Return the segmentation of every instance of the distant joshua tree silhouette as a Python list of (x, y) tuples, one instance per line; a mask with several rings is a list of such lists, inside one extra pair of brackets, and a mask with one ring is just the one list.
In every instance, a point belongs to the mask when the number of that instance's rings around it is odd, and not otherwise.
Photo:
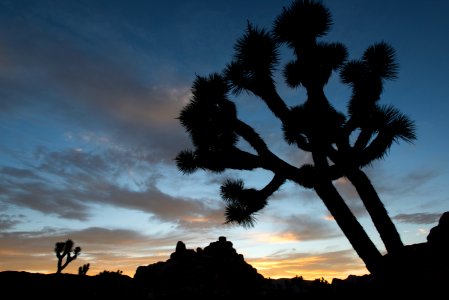
[[(55, 244), (55, 248), (54, 250), (58, 259), (57, 266), (57, 272), (58, 274), (71, 262), (77, 258), (81, 251), (80, 247), (73, 248), (74, 246), (74, 242), (70, 239), (66, 240), (68, 241), (62, 242), (58, 242)], [(64, 259), (65, 257), (65, 261), (64, 263)]]
[[(384, 262), (381, 254), (351, 211), (332, 182), (344, 176), (354, 185), (372, 220), (388, 252), (399, 253), (404, 246), (393, 223), (372, 184), (362, 168), (385, 156), (392, 144), (401, 140), (411, 142), (416, 138), (414, 123), (392, 106), (383, 106), (378, 104), (385, 80), (393, 79), (398, 75), (394, 49), (383, 41), (368, 47), (361, 59), (348, 61), (346, 47), (340, 43), (327, 43), (316, 40), (327, 34), (333, 24), (330, 12), (319, 1), (297, 0), (281, 12), (275, 20), (271, 31), (260, 29), (249, 23), (243, 36), (236, 41), (234, 58), (221, 73), (215, 73), (206, 77), (198, 76), (192, 84), (192, 99), (180, 112), (179, 119), (192, 141), (195, 150), (183, 150), (176, 157), (177, 166), (184, 173), (189, 174), (199, 169), (220, 173), (227, 169), (246, 170), (265, 169), (274, 173), (271, 180), (263, 189), (245, 188), (243, 179), (227, 179), (221, 187), (221, 195), (227, 204), (225, 214), (227, 223), (236, 223), (246, 227), (255, 225), (254, 215), (266, 206), (269, 197), (288, 179), (306, 188), (312, 188), (322, 200), (353, 247), (371, 273), (383, 272)], [(231, 94), (237, 96), (244, 91), (253, 94), (262, 100), (273, 114), (281, 121), (285, 142), (311, 154), (313, 163), (296, 166), (285, 161), (271, 151), (255, 129), (237, 117), (236, 105), (230, 99)], [(288, 86), (292, 88), (304, 87), (308, 98), (302, 103), (289, 108), (278, 93), (273, 76), (279, 62), (279, 48), (285, 44), (293, 50), (294, 58), (284, 66), (283, 75)], [(333, 72), (339, 72), (341, 81), (352, 88), (352, 95), (349, 101), (346, 114), (337, 111), (326, 98), (324, 88)], [(244, 150), (237, 143), (243, 139), (255, 150), (255, 154)]]
[(88, 262), (87, 264), (83, 264), (85, 265), (79, 267), (78, 272), (79, 275), (86, 275), (90, 267), (90, 265)]

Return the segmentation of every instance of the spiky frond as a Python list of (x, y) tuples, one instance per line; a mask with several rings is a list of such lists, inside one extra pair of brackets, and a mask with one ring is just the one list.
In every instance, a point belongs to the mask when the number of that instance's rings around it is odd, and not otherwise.
[(220, 173), (224, 171), (228, 167), (227, 162), (223, 159), (228, 153), (223, 149), (213, 144), (212, 147), (199, 147), (195, 152), (195, 161), (198, 168), (204, 170), (208, 170), (216, 173)]
[(393, 143), (398, 142), (402, 140), (411, 144), (416, 139), (415, 126), (414, 122), (409, 119), (408, 117), (392, 106), (378, 106), (376, 111), (373, 114), (371, 122), (372, 127), (376, 130), (377, 134), (376, 136), (366, 148), (363, 152), (363, 155), (360, 164), (362, 166), (369, 164), (375, 160), (384, 158)]
[(235, 133), (232, 127), (232, 114), (230, 115), (221, 111), (220, 112), (217, 106), (216, 109), (200, 105), (196, 105), (191, 103), (184, 108), (181, 112), (180, 119), (181, 123), (189, 134), (195, 147), (200, 148), (211, 148), (209, 147), (217, 148), (235, 145), (238, 140), (238, 137)]
[(349, 115), (354, 116), (358, 115), (359, 117), (364, 118), (366, 114), (379, 99), (383, 89), (382, 79), (378, 76), (372, 73), (366, 61), (360, 60), (353, 60), (344, 64), (340, 71), (340, 78), (342, 82), (351, 86), (353, 91), (352, 96), (348, 104), (348, 111)]
[(363, 61), (359, 60), (352, 60), (348, 62), (340, 69), (340, 78), (342, 82), (346, 84), (353, 85), (367, 77), (369, 70), (368, 70), (366, 65)]
[(303, 64), (306, 69), (304, 79), (302, 83), (305, 87), (316, 85), (323, 87), (328, 81), (332, 73), (332, 71), (337, 69), (345, 62), (347, 55), (347, 50), (341, 43), (318, 43), (315, 48), (301, 58), (305, 61)]
[(57, 242), (55, 245), (55, 249), (53, 250), (57, 253), (60, 253), (64, 251), (65, 246), (65, 242)]
[(192, 92), (193, 96), (192, 101), (198, 101), (219, 102), (222, 100), (226, 99), (226, 96), (229, 91), (229, 87), (226, 82), (221, 75), (217, 73), (213, 73), (208, 76), (201, 76), (197, 75), (192, 85)]
[(244, 189), (244, 184), (242, 180), (237, 180), (227, 179), (221, 187), (221, 196), (227, 202), (225, 215), (226, 219), (226, 223), (236, 223), (245, 227), (252, 227), (255, 221), (254, 214), (256, 213), (265, 207), (267, 203), (267, 197), (271, 195), (252, 188), (248, 189)]
[(243, 181), (239, 180), (233, 180), (227, 179), (223, 184), (221, 188), (221, 195), (226, 202), (232, 204), (239, 204), (243, 208), (249, 212), (255, 212), (260, 210), (265, 207), (266, 203), (266, 197), (269, 196), (262, 193), (258, 190), (252, 188), (248, 189), (244, 188)]
[(247, 28), (245, 34), (238, 40), (234, 47), (235, 53), (234, 60), (242, 66), (242, 67), (249, 72), (254, 72), (256, 76), (267, 77), (271, 76), (273, 70), (278, 62), (278, 52), (276, 43), (269, 32), (263, 29), (259, 29), (248, 22)]
[(65, 246), (66, 251), (67, 251), (71, 252), (73, 248), (74, 244), (73, 240), (69, 239), (67, 241), (66, 239)]
[(395, 61), (395, 52), (393, 48), (384, 42), (371, 45), (364, 53), (361, 60), (354, 60), (346, 63), (341, 69), (340, 74), (340, 78), (343, 83), (351, 85), (353, 90), (353, 94), (348, 106), (348, 111), (351, 116), (359, 115), (359, 117), (364, 118), (374, 104), (378, 101), (383, 90), (383, 79), (396, 79), (398, 66)]
[(245, 33), (237, 42), (234, 47), (235, 51), (234, 58), (232, 62), (228, 64), (223, 73), (231, 90), (236, 94), (240, 94), (244, 90), (261, 96), (268, 86), (274, 87), (274, 83), (272, 74), (278, 62), (278, 55), (277, 44), (272, 37), (271, 34), (248, 23), (247, 29)]
[(328, 81), (331, 75), (332, 71), (337, 69), (346, 61), (347, 53), (346, 47), (339, 43), (320, 43), (306, 54), (298, 56), (296, 60), (291, 61), (285, 65), (283, 72), (287, 85), (293, 88), (302, 85), (307, 88), (313, 85), (324, 86)]
[(238, 138), (233, 129), (233, 122), (236, 118), (236, 111), (235, 104), (227, 99), (227, 93), (230, 89), (221, 75), (214, 74), (208, 77), (197, 77), (192, 87), (193, 96), (190, 102), (181, 111), (179, 117), (181, 124), (191, 136), (193, 144), (198, 148), (208, 148), (212, 147), (219, 148), (232, 146), (237, 142)]
[(381, 78), (386, 79), (393, 79), (397, 78), (398, 69), (398, 65), (395, 58), (395, 49), (385, 42), (381, 42), (368, 47), (365, 51), (362, 58), (366, 62), (370, 69), (372, 73)]
[(244, 189), (244, 184), (243, 180), (238, 179), (240, 180), (227, 179), (223, 184), (220, 189), (220, 194), (221, 196), (226, 202), (231, 203), (235, 202), (235, 198), (236, 200), (241, 194)]
[(175, 161), (178, 169), (184, 174), (190, 174), (194, 172), (198, 169), (198, 166), (196, 160), (196, 156), (194, 152), (190, 150), (183, 150), (176, 156)]
[(330, 11), (318, 1), (308, 0), (296, 0), (291, 3), (289, 7), (283, 9), (282, 13), (275, 19), (273, 27), (274, 34), (278, 41), (286, 43), (291, 47), (300, 47), (314, 43), (316, 38), (326, 35), (333, 24)]
[(333, 70), (340, 68), (347, 58), (348, 52), (346, 46), (341, 43), (319, 43), (317, 49), (320, 53), (319, 57), (323, 65), (327, 65)]
[(234, 223), (239, 225), (245, 228), (249, 228), (254, 227), (256, 221), (255, 217), (253, 213), (250, 213), (244, 208), (241, 205), (234, 203), (230, 204), (227, 204), (225, 208), (225, 222), (226, 224), (230, 224)]
[(382, 131), (386, 131), (393, 138), (393, 142), (398, 142), (402, 140), (408, 143), (412, 143), (416, 138), (416, 133), (415, 126), (414, 122), (410, 120), (407, 116), (402, 113), (396, 108), (390, 105), (385, 105), (383, 106), (379, 106), (375, 114), (375, 120), (372, 122), (377, 125)]
[(292, 60), (286, 64), (283, 71), (283, 75), (288, 86), (292, 88), (295, 88), (301, 85), (302, 80), (303, 81), (306, 74), (304, 74), (304, 68), (302, 68), (300, 62), (297, 60)]
[(243, 90), (248, 92), (254, 90), (255, 87), (254, 82), (254, 72), (247, 72), (242, 65), (235, 61), (234, 61), (227, 65), (223, 73), (226, 79), (231, 90), (235, 95), (239, 95)]

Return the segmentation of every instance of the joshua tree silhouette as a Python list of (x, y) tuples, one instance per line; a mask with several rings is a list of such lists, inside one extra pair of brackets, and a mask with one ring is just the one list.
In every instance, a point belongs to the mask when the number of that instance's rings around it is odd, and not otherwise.
[[(382, 256), (353, 214), (333, 184), (333, 180), (346, 176), (355, 187), (368, 211), (388, 251), (399, 252), (403, 245), (395, 227), (369, 179), (361, 169), (373, 161), (384, 157), (392, 143), (402, 139), (409, 142), (415, 140), (414, 123), (392, 106), (381, 106), (377, 104), (381, 94), (383, 81), (395, 78), (397, 66), (394, 60), (394, 49), (384, 42), (368, 47), (361, 60), (347, 61), (347, 48), (340, 43), (325, 43), (316, 40), (328, 33), (332, 24), (331, 13), (318, 1), (298, 0), (294, 1), (276, 17), (271, 31), (260, 29), (249, 23), (243, 36), (236, 41), (234, 57), (221, 74), (217, 73), (204, 77), (198, 75), (193, 84), (191, 101), (180, 111), (179, 120), (190, 136), (195, 150), (182, 150), (176, 158), (178, 169), (187, 174), (199, 169), (222, 173), (226, 169), (249, 170), (262, 168), (273, 172), (272, 180), (262, 189), (246, 188), (242, 179), (227, 179), (221, 187), (221, 195), (227, 204), (225, 215), (227, 222), (234, 222), (244, 226), (254, 226), (254, 214), (264, 208), (270, 196), (288, 179), (306, 188), (313, 188), (324, 203), (351, 244), (370, 272), (375, 273), (384, 270)], [(281, 122), (285, 141), (312, 155), (313, 163), (295, 166), (276, 156), (253, 128), (238, 118), (235, 104), (229, 99), (232, 94), (238, 96), (242, 91), (249, 92), (260, 98)], [(307, 91), (307, 100), (296, 106), (288, 107), (277, 91), (274, 76), (279, 60), (278, 48), (283, 44), (293, 49), (294, 57), (283, 69), (284, 80), (291, 88), (302, 87)], [(324, 87), (334, 71), (339, 71), (342, 82), (351, 86), (353, 93), (349, 102), (347, 116), (334, 108), (324, 94)], [(242, 150), (237, 142), (243, 139), (255, 150), (256, 154)]]
[[(288, 84), (294, 88), (302, 86), (307, 90), (308, 96), (306, 103), (292, 108), (290, 119), (287, 123), (283, 122), (286, 139), (291, 143), (296, 143), (302, 150), (315, 152), (311, 148), (315, 143), (334, 164), (330, 172), (335, 180), (343, 175), (351, 181), (361, 198), (389, 253), (401, 251), (403, 245), (399, 235), (369, 179), (361, 168), (384, 156), (393, 143), (402, 139), (410, 143), (416, 138), (414, 124), (405, 116), (392, 106), (381, 106), (377, 104), (383, 89), (383, 81), (396, 78), (397, 68), (394, 49), (385, 42), (378, 43), (367, 48), (360, 60), (346, 61), (347, 49), (340, 43), (317, 43), (315, 38), (319, 32), (326, 33), (332, 23), (330, 14), (321, 4), (307, 1), (296, 1), (275, 20), (274, 33), (277, 40), (293, 48), (296, 58), (285, 66), (284, 73)], [(323, 94), (323, 86), (327, 83), (332, 71), (339, 68), (342, 82), (351, 86), (353, 93), (348, 105), (348, 116), (340, 115), (334, 111)], [(315, 29), (296, 34), (297, 28), (306, 28), (317, 19)], [(321, 141), (311, 142), (314, 139), (324, 139)], [(316, 119), (320, 113), (322, 118)], [(323, 124), (329, 128), (322, 128)]]
[(86, 275), (90, 267), (90, 265), (88, 262), (87, 264), (83, 264), (85, 265), (79, 267), (78, 272), (79, 275)]
[[(55, 248), (54, 250), (58, 259), (57, 266), (57, 272), (58, 274), (71, 262), (77, 258), (81, 251), (81, 247), (77, 247), (73, 249), (74, 243), (71, 239), (69, 239), (64, 242), (58, 242), (55, 244)], [(63, 262), (63, 261), (65, 257), (65, 262)]]

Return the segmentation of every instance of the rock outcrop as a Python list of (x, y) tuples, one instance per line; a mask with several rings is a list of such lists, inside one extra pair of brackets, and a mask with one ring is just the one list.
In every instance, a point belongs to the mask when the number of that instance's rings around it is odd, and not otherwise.
[(224, 237), (220, 237), (217, 241), (212, 243), (203, 249), (198, 247), (196, 251), (192, 249), (187, 249), (186, 245), (181, 241), (177, 243), (175, 252), (172, 253), (167, 261), (138, 267), (134, 276), (134, 280), (141, 286), (147, 289), (152, 294), (159, 299), (164, 298), (172, 298), (178, 296), (186, 297), (190, 295), (197, 297), (214, 297), (219, 299), (237, 295), (255, 296), (263, 290), (264, 278), (256, 269), (244, 261), (244, 257), (233, 248), (233, 244)]
[(415, 297), (418, 295), (425, 296), (432, 294), (438, 294), (445, 290), (449, 277), (449, 211), (441, 215), (438, 225), (432, 228), (427, 237), (427, 242), (408, 245), (405, 246), (402, 252), (395, 255), (385, 255), (385, 261), (388, 266), (387, 273), (381, 280), (385, 281), (381, 284), (390, 292), (395, 290), (397, 295), (402, 295), (406, 292), (407, 295)]

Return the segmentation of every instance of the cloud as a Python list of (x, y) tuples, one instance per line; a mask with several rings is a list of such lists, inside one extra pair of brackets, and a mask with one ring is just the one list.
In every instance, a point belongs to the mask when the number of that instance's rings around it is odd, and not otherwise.
[(320, 240), (338, 237), (342, 235), (337, 230), (336, 232), (334, 224), (329, 223), (330, 221), (318, 218), (318, 217), (302, 214), (285, 218), (285, 223), (287, 224), (286, 231), (300, 241), (305, 241)]
[(423, 189), (423, 187), (437, 177), (441, 175), (441, 171), (435, 168), (424, 168), (410, 170), (401, 175), (396, 175), (388, 174), (387, 170), (384, 169), (384, 165), (378, 162), (372, 167), (366, 169), (366, 173), (371, 180), (375, 188), (379, 194), (394, 196), (394, 195), (403, 197), (407, 195), (415, 195)]
[(121, 229), (113, 230), (101, 228), (87, 228), (79, 231), (69, 230), (63, 230), (52, 227), (48, 227), (37, 231), (16, 231), (7, 233), (3, 232), (1, 236), (2, 244), (2, 250), (7, 251), (9, 247), (20, 252), (28, 251), (32, 248), (38, 253), (48, 252), (48, 248), (52, 252), (56, 242), (64, 241), (71, 238), (75, 243), (75, 246), (83, 246), (82, 243), (87, 243), (93, 247), (90, 249), (101, 249), (107, 245), (119, 247), (133, 244), (140, 245), (144, 242), (142, 240), (151, 238), (131, 230), (125, 230)]
[(326, 240), (341, 237), (342, 235), (340, 230), (333, 219), (329, 219), (321, 218), (317, 215), (301, 214), (289, 215), (290, 211), (286, 211), (281, 208), (268, 211), (266, 215), (264, 215), (263, 219), (274, 226), (274, 233), (270, 231), (270, 234), (251, 237), (265, 243), (269, 242), (276, 243), (302, 242), (313, 241)]
[(218, 208), (214, 209), (210, 209), (210, 211), (201, 215), (195, 216), (189, 216), (185, 217), (179, 221), (179, 227), (185, 229), (186, 231), (193, 230), (198, 233), (208, 233), (213, 229), (217, 229), (221, 230), (232, 227), (232, 225), (225, 224), (225, 216), (224, 214), (225, 210), (223, 205)]
[(397, 221), (403, 223), (418, 224), (433, 224), (437, 223), (441, 216), (441, 213), (414, 213), (410, 214), (401, 214), (395, 215), (395, 216), (391, 218)]
[(24, 215), (16, 215), (0, 214), (0, 232), (3, 232), (8, 230), (14, 228), (14, 226), (23, 222)]
[[(374, 165), (363, 170), (367, 175), (384, 205), (388, 209), (391, 204), (384, 199), (391, 201), (397, 199), (403, 199), (406, 195), (415, 196), (419, 193), (423, 193), (423, 189), (427, 184), (440, 175), (439, 171), (431, 168), (425, 169), (419, 169), (411, 170), (402, 175), (395, 175), (389, 174), (384, 168), (384, 164), (377, 162)], [(347, 179), (343, 177), (334, 182), (337, 189), (350, 208), (353, 213), (356, 217), (363, 217), (367, 215), (367, 211), (355, 188)]]
[(304, 279), (311, 280), (323, 277), (330, 282), (334, 278), (343, 278), (351, 274), (361, 275), (368, 273), (362, 261), (354, 255), (353, 250), (342, 250), (342, 251), (315, 253), (300, 253), (284, 252), (266, 257), (262, 258), (248, 258), (247, 261), (259, 271), (264, 273), (265, 277), (278, 278), (292, 278), (296, 276), (303, 276)]
[[(161, 221), (173, 223), (186, 228), (211, 227), (223, 226), (223, 205), (207, 199), (193, 199), (182, 196), (172, 196), (162, 191), (158, 186), (158, 180), (167, 176), (163, 171), (153, 165), (134, 157), (132, 152), (108, 150), (97, 152), (87, 152), (74, 149), (64, 149), (60, 151), (52, 151), (41, 147), (35, 151), (35, 165), (30, 165), (25, 168), (5, 167), (1, 168), (1, 186), (3, 193), (1, 200), (2, 204), (30, 208), (46, 214), (53, 214), (62, 218), (82, 220), (88, 220), (93, 216), (92, 205), (99, 204), (130, 209), (146, 213)], [(172, 185), (177, 183), (175, 178), (170, 178)]]
[(203, 218), (208, 215), (211, 210), (201, 202), (192, 200), (172, 197), (160, 191), (154, 186), (148, 187), (144, 192), (139, 192), (131, 191), (113, 186), (109, 186), (106, 190), (106, 195), (93, 195), (95, 201), (104, 204), (108, 204), (128, 208), (135, 209), (149, 213), (154, 214), (156, 218), (165, 221), (175, 222), (181, 220), (187, 223), (189, 219)]

